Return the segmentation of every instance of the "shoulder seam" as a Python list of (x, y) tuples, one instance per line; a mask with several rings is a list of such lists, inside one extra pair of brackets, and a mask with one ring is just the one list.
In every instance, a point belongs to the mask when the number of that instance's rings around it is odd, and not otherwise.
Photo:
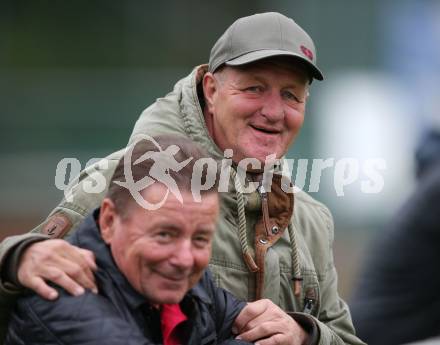
[(58, 208), (75, 212), (79, 215), (83, 217), (86, 217), (89, 213), (88, 211), (83, 208), (79, 206), (69, 202), (65, 202), (58, 206)]

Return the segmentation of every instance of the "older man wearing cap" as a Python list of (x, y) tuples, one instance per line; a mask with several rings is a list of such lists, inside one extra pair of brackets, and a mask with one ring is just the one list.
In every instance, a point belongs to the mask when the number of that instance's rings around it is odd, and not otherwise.
[[(263, 299), (236, 319), (235, 329), (242, 339), (262, 343), (301, 344), (306, 337), (309, 344), (363, 344), (355, 335), (348, 308), (337, 292), (337, 276), (332, 257), (333, 225), (331, 214), (326, 207), (303, 192), (292, 194), (292, 187), (282, 175), (282, 158), (302, 127), (310, 82), (314, 79), (322, 80), (323, 76), (316, 65), (316, 52), (312, 39), (293, 20), (278, 13), (264, 13), (238, 19), (229, 27), (212, 48), (209, 64), (196, 67), (191, 74), (177, 83), (172, 92), (146, 109), (136, 123), (130, 144), (146, 135), (173, 134), (185, 135), (203, 146), (230, 174), (229, 184), (224, 188), (218, 229), (213, 242), (213, 250), (210, 266), (215, 282), (238, 297), (250, 301)], [(117, 152), (107, 157), (108, 167), (91, 167), (82, 173), (79, 184), (73, 187), (70, 200), (63, 200), (47, 219), (30, 234), (6, 239), (2, 244), (0, 254), (2, 273), (1, 296), (9, 297), (20, 292), (22, 287), (33, 289), (45, 298), (56, 298), (57, 292), (46, 281), (60, 285), (73, 294), (82, 294), (85, 288), (95, 290), (93, 255), (88, 252), (74, 247), (59, 239), (73, 230), (86, 214), (99, 205), (105, 193), (91, 194), (84, 187), (93, 183), (97, 173), (104, 175), (108, 181), (122, 152)], [(268, 307), (274, 318), (258, 319)], [(270, 171), (270, 179), (262, 171)], [(242, 172), (250, 164), (252, 169)]]

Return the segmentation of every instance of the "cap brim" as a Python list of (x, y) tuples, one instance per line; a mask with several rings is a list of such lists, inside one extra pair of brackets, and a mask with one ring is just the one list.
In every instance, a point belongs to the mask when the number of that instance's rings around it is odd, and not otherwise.
[(263, 59), (275, 56), (291, 56), (296, 58), (306, 63), (306, 64), (310, 69), (313, 78), (319, 80), (323, 80), (324, 77), (321, 71), (308, 59), (300, 55), (291, 52), (280, 50), (259, 50), (244, 54), (235, 58), (225, 62), (226, 65), (231, 66), (238, 66), (246, 64), (257, 61)]

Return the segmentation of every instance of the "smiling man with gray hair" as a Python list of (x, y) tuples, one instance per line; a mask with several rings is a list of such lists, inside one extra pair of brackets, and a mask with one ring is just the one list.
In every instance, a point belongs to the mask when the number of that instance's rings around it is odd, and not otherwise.
[[(250, 301), (260, 300), (238, 318), (235, 325), (237, 334), (244, 340), (257, 341), (261, 344), (363, 344), (355, 335), (348, 308), (337, 292), (337, 276), (332, 256), (333, 222), (329, 210), (302, 191), (293, 194), (293, 187), (282, 174), (282, 159), (298, 134), (303, 123), (310, 83), (313, 79), (322, 80), (323, 76), (316, 64), (316, 49), (310, 36), (291, 19), (281, 14), (271, 12), (240, 18), (229, 27), (212, 48), (209, 64), (196, 67), (191, 74), (178, 82), (171, 93), (158, 100), (144, 111), (135, 126), (130, 144), (145, 135), (174, 134), (186, 136), (203, 146), (213, 158), (221, 162), (229, 182), (222, 194), (222, 204), (210, 264), (215, 282), (239, 298)], [(2, 273), (1, 295), (6, 297), (20, 292), (21, 286), (33, 289), (44, 297), (54, 299), (58, 294), (46, 281), (60, 285), (73, 294), (83, 294), (85, 288), (95, 290), (94, 261), (91, 253), (60, 240), (48, 240), (48, 236), (60, 238), (75, 230), (76, 225), (95, 207), (99, 205), (105, 193), (90, 194), (85, 187), (94, 181), (94, 174), (99, 173), (109, 179), (122, 153), (116, 152), (107, 158), (108, 168), (92, 167), (82, 173), (79, 184), (71, 191), (72, 200), (65, 200), (30, 234), (6, 239), (2, 244), (0, 254)], [(276, 317), (262, 321), (259, 317), (269, 308)], [(255, 191), (246, 188), (251, 184), (260, 186)], [(261, 326), (253, 327), (257, 321)]]

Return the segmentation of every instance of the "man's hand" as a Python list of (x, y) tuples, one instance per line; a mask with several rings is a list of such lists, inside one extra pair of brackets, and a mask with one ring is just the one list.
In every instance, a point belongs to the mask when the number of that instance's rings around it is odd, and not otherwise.
[(263, 299), (248, 304), (241, 312), (236, 319), (233, 328), (239, 339), (251, 342), (255, 342), (259, 345), (273, 345), (277, 344), (288, 345), (306, 345), (308, 340), (308, 335), (295, 320), (288, 315), (281, 309), (268, 299)]
[(50, 281), (58, 285), (71, 294), (76, 296), (84, 293), (84, 288), (90, 289), (97, 294), (97, 289), (93, 272), (97, 269), (96, 267), (94, 254), (90, 251), (73, 246), (61, 239), (54, 239), (35, 243), (26, 248), (20, 259), (17, 276), (19, 281), (23, 286), (33, 290), (42, 297), (51, 300), (58, 298), (58, 294), (56, 290), (46, 284), (46, 281)]

